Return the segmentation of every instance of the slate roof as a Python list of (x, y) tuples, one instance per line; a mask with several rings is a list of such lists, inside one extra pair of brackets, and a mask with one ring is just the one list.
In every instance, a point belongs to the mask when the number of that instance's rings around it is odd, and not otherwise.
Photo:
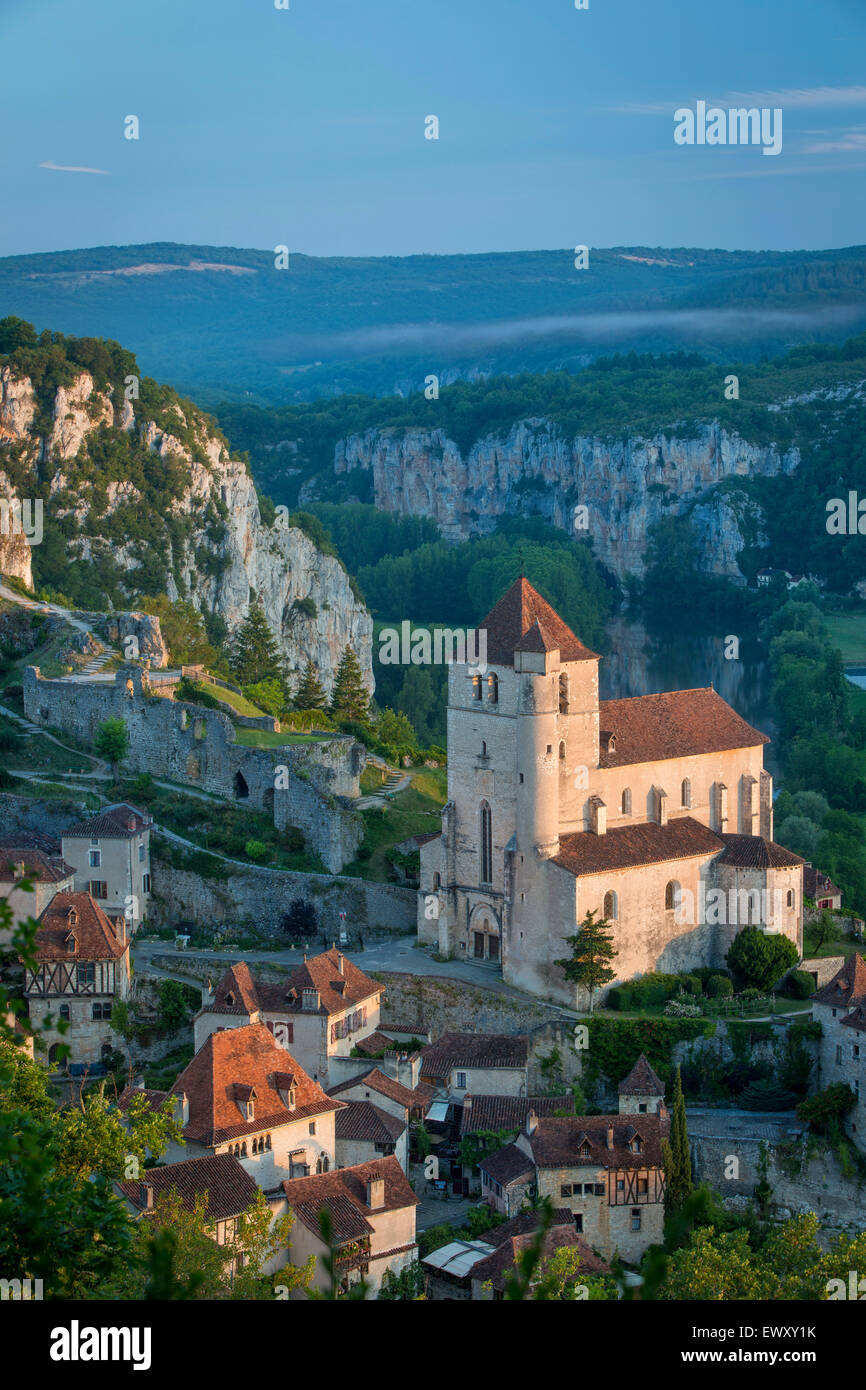
[[(61, 892), (56, 894), (39, 917), (40, 927), (36, 934), (36, 956), (39, 961), (89, 961), (118, 959), (128, 951), (128, 944), (121, 943), (113, 922), (90, 895), (84, 892)], [(71, 935), (76, 939), (74, 952), (68, 948)], [(73, 924), (69, 913), (77, 913), (77, 921)]]
[(722, 846), (722, 839), (711, 830), (690, 816), (669, 820), (665, 827), (653, 822), (625, 826), (609, 830), (603, 836), (587, 831), (560, 836), (560, 851), (552, 861), (575, 876), (603, 873), (619, 869), (718, 854)]
[[(316, 1082), (311, 1079), (289, 1053), (275, 1042), (273, 1036), (263, 1024), (252, 1024), (211, 1034), (168, 1092), (175, 1097), (185, 1093), (189, 1102), (189, 1120), (183, 1131), (184, 1137), (208, 1146), (341, 1109), (342, 1103), (331, 1099)], [(290, 1111), (280, 1092), (278, 1081), (292, 1073), (296, 1091), (296, 1108)], [(240, 1092), (248, 1093), (248, 1087), (255, 1090), (254, 1119), (246, 1120), (239, 1107)]]
[[(617, 1116), (587, 1116), (567, 1118), (539, 1117), (535, 1130), (529, 1139), (536, 1165), (542, 1168), (592, 1167), (619, 1168), (662, 1167), (661, 1139), (669, 1134), (670, 1118), (656, 1115)], [(638, 1133), (643, 1141), (641, 1153), (632, 1152), (628, 1147), (629, 1139)], [(579, 1140), (589, 1139), (590, 1153), (588, 1157), (578, 1155)], [(607, 1131), (613, 1126), (613, 1148), (607, 1147)]]
[[(312, 1012), (303, 1008), (303, 989), (315, 989), (320, 995), (319, 1013), (328, 1015), (343, 1012), (382, 993), (385, 987), (370, 978), (339, 951), (333, 948), (298, 964), (285, 981), (271, 982), (256, 979), (246, 962), (238, 962), (222, 977), (215, 989), (213, 1003), (204, 1006), (202, 1012), (244, 1014), (265, 1010), (274, 1013)], [(233, 1002), (228, 1002), (228, 995), (233, 996)]]
[(512, 1143), (505, 1146), (479, 1163), (479, 1168), (488, 1174), (495, 1181), (505, 1186), (534, 1172), (535, 1168), (532, 1158)]
[(482, 1131), (497, 1132), (504, 1130), (518, 1132), (523, 1126), (530, 1110), (539, 1115), (553, 1115), (556, 1110), (565, 1110), (574, 1113), (574, 1097), (570, 1094), (558, 1097), (518, 1097), (470, 1093), (465, 1096), (462, 1109), (460, 1133), (464, 1135)]
[[(609, 768), (762, 745), (770, 741), (768, 736), (753, 728), (711, 687), (599, 702), (599, 723), (605, 734), (600, 749), (600, 767)], [(615, 738), (615, 747), (610, 750), (606, 739), (612, 733)]]
[(234, 1217), (247, 1210), (256, 1197), (258, 1187), (236, 1158), (228, 1154), (194, 1158), (146, 1170), (140, 1181), (120, 1181), (115, 1185), (138, 1209), (147, 1214), (146, 1187), (152, 1187), (154, 1203), (174, 1189), (179, 1193), (184, 1210), (193, 1211), (197, 1200), (204, 1193), (207, 1199), (206, 1214), (208, 1221), (219, 1221)]
[(422, 1083), (414, 1089), (409, 1088), (383, 1072), (377, 1067), (366, 1073), (353, 1077), (330, 1088), (329, 1095), (338, 1096), (349, 1089), (363, 1085), (367, 1089), (385, 1096), (409, 1109), (420, 1107), (424, 1114), (435, 1096), (435, 1088)]
[(66, 829), (62, 833), (64, 838), (130, 838), (140, 833), (152, 824), (152, 819), (149, 815), (138, 810), (128, 803), (118, 803), (99, 812), (93, 816)]
[(623, 1095), (648, 1096), (664, 1096), (665, 1086), (649, 1063), (645, 1055), (641, 1053), (631, 1071), (618, 1085), (618, 1094)]
[(74, 877), (75, 869), (58, 856), (50, 855), (39, 849), (16, 846), (12, 848), (0, 847), (0, 881), (13, 882), (19, 877), (15, 866), (24, 863), (24, 876), (33, 882), (51, 883), (58, 882)]
[[(514, 582), (494, 607), (478, 625), (478, 631), (486, 631), (487, 651), (486, 658), (488, 665), (512, 666), (515, 650), (547, 650), (559, 648), (562, 661), (598, 660), (598, 655), (585, 647), (554, 610), (528, 582), (522, 577)], [(521, 646), (522, 641), (537, 625), (538, 631), (528, 638), (529, 645)]]
[(843, 965), (829, 982), (812, 996), (813, 1001), (821, 1004), (846, 1007), (866, 1000), (866, 962), (859, 953), (853, 953), (846, 957)]
[[(419, 1201), (395, 1156), (389, 1155), (365, 1163), (313, 1176), (282, 1181), (281, 1189), (299, 1220), (316, 1235), (320, 1237), (319, 1214), (326, 1207), (332, 1218), (334, 1241), (338, 1244), (370, 1234), (374, 1229), (370, 1219), (381, 1213), (418, 1206)], [(372, 1211), (366, 1204), (366, 1180), (381, 1176), (384, 1180), (384, 1204)]]
[(525, 1068), (528, 1056), (528, 1040), (526, 1036), (476, 1033), (446, 1032), (437, 1041), (422, 1048), (422, 1075), (438, 1078), (446, 1077), (453, 1067), (514, 1068)]
[(717, 862), (744, 868), (792, 867), (804, 864), (804, 859), (765, 837), (723, 833), (720, 838), (724, 841), (725, 847)]
[(396, 1143), (405, 1130), (405, 1122), (386, 1112), (369, 1101), (347, 1101), (344, 1109), (337, 1112), (335, 1119), (335, 1136), (337, 1140), (347, 1140), (383, 1143)]

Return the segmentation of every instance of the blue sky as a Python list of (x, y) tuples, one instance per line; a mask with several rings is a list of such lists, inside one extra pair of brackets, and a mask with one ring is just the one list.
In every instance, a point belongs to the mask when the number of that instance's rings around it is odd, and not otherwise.
[[(291, 0), (289, 11), (276, 11), (273, 0), (1, 0), (0, 49), (3, 53), (0, 254), (160, 240), (270, 248), (280, 243), (312, 255), (376, 255), (626, 244), (788, 249), (846, 245), (866, 241), (866, 6), (859, 0), (589, 0), (589, 10), (575, 11), (572, 0)], [(673, 111), (702, 99), (725, 106), (734, 92), (735, 103), (783, 108), (782, 154), (766, 158), (758, 148), (677, 147), (673, 140)], [(424, 117), (434, 113), (441, 123), (438, 142), (424, 139)], [(124, 116), (140, 117), (141, 139), (123, 139)]]

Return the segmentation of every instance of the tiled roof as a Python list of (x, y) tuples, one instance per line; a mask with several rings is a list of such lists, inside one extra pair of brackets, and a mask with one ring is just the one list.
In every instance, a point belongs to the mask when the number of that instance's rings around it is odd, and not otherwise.
[(422, 1083), (414, 1089), (408, 1088), (383, 1072), (377, 1067), (364, 1074), (354, 1077), (330, 1088), (329, 1092), (330, 1096), (337, 1096), (352, 1088), (362, 1086), (387, 1097), (411, 1110), (418, 1106), (425, 1112), (436, 1093), (434, 1088)]
[[(250, 1013), (263, 1010), (274, 1013), (311, 1012), (303, 1010), (303, 990), (317, 990), (320, 997), (320, 1013), (329, 1015), (342, 1012), (383, 992), (384, 986), (373, 980), (336, 949), (331, 949), (297, 965), (286, 980), (277, 983), (256, 979), (245, 962), (237, 962), (216, 985), (214, 1003), (204, 1006), (203, 1012)], [(234, 997), (232, 1005), (227, 1003), (229, 993)]]
[(138, 834), (152, 824), (152, 818), (127, 803), (119, 803), (101, 811), (95, 815), (63, 831), (63, 838), (128, 838)]
[[(263, 1024), (252, 1024), (211, 1034), (173, 1085), (169, 1094), (177, 1096), (185, 1093), (189, 1102), (189, 1120), (183, 1131), (185, 1138), (211, 1146), (224, 1141), (338, 1110), (342, 1103), (332, 1100), (304, 1071)], [(254, 1119), (245, 1120), (237, 1099), (236, 1086), (252, 1087), (256, 1093)], [(286, 1073), (294, 1073), (296, 1093), (294, 1111), (289, 1109), (280, 1092), (278, 1082)]]
[(10, 848), (0, 847), (0, 880), (5, 882), (14, 881), (19, 877), (16, 866), (23, 863), (24, 867), (24, 876), (33, 882), (49, 883), (62, 881), (74, 877), (75, 869), (57, 856), (49, 855), (39, 849), (20, 847)]
[[(415, 1207), (420, 1203), (395, 1156), (389, 1155), (365, 1163), (319, 1175), (282, 1181), (281, 1188), (298, 1219), (316, 1235), (320, 1236), (319, 1215), (324, 1206), (330, 1211), (333, 1225), (333, 1239), (337, 1244), (372, 1233), (371, 1219), (380, 1213)], [(366, 1180), (376, 1177), (384, 1178), (384, 1204), (372, 1211), (367, 1205)]]
[(599, 702), (599, 727), (615, 736), (615, 747), (610, 750), (606, 739), (601, 742), (600, 767), (609, 768), (761, 745), (769, 742), (769, 738), (749, 725), (711, 687)]
[(652, 822), (615, 828), (600, 836), (588, 830), (560, 837), (560, 851), (552, 861), (577, 877), (582, 875), (602, 873), (624, 868), (674, 861), (687, 858), (717, 854), (722, 847), (721, 838), (691, 816), (669, 820), (665, 827)]
[(805, 863), (802, 858), (772, 841), (760, 836), (726, 833), (721, 835), (725, 847), (717, 862), (744, 868), (792, 867)]
[(866, 1032), (866, 1003), (860, 1002), (841, 1022), (842, 1026), (847, 1026), (853, 1028), (857, 1031)]
[(215, 1155), (190, 1159), (146, 1170), (139, 1181), (126, 1181), (116, 1184), (120, 1191), (140, 1210), (147, 1211), (146, 1187), (152, 1187), (154, 1204), (173, 1189), (178, 1192), (185, 1210), (193, 1211), (198, 1198), (204, 1193), (207, 1199), (206, 1216), (209, 1221), (225, 1220), (246, 1211), (255, 1199), (258, 1187), (236, 1158), (229, 1155)]
[(117, 1103), (119, 1110), (124, 1113), (128, 1110), (132, 1097), (143, 1094), (151, 1110), (159, 1110), (169, 1094), (168, 1092), (134, 1086), (127, 1086), (118, 1098)]
[(504, 1186), (535, 1171), (532, 1158), (512, 1143), (502, 1148), (479, 1163), (479, 1167), (497, 1182)]
[(0, 850), (13, 849), (36, 849), (40, 850), (49, 857), (59, 857), (61, 853), (61, 843), (59, 839), (41, 832), (27, 829), (21, 829), (0, 835)]
[(819, 871), (812, 864), (805, 864), (803, 872), (803, 887), (805, 896), (814, 900), (820, 897), (841, 895), (841, 891), (828, 876)]
[[(40, 927), (36, 935), (36, 956), (39, 961), (69, 960), (74, 961), (112, 960), (123, 957), (129, 946), (120, 942), (114, 924), (90, 894), (82, 892), (61, 892), (56, 894), (39, 917)], [(75, 937), (75, 950), (69, 951), (70, 937)], [(74, 914), (78, 919), (73, 922), (69, 914)]]
[[(543, 624), (543, 632), (530, 638), (532, 645), (524, 650), (548, 650), (552, 647), (559, 648), (562, 662), (598, 659), (596, 654), (585, 647), (552, 608), (528, 582), (525, 578), (518, 578), (478, 626), (478, 631), (486, 631), (487, 650), (486, 659), (489, 665), (509, 666), (513, 664), (513, 654), (536, 623)], [(538, 644), (542, 641), (548, 644), (543, 647)]]
[(641, 1053), (631, 1071), (618, 1085), (618, 1094), (623, 1095), (648, 1096), (664, 1096), (665, 1089), (664, 1084), (650, 1065), (645, 1055)]
[(812, 996), (813, 1000), (818, 1003), (835, 1006), (848, 1006), (866, 999), (866, 962), (859, 953), (853, 953), (846, 957), (844, 964), (830, 981)]
[(335, 1120), (335, 1134), (337, 1140), (358, 1140), (381, 1143), (396, 1143), (407, 1127), (403, 1121), (388, 1113), (368, 1101), (348, 1101), (345, 1109), (338, 1111)]
[[(535, 1130), (529, 1139), (536, 1165), (542, 1168), (580, 1167), (631, 1168), (662, 1167), (661, 1139), (669, 1134), (670, 1118), (656, 1115), (616, 1116), (587, 1116), (568, 1118), (539, 1118)], [(630, 1130), (632, 1138), (636, 1132), (643, 1141), (641, 1153), (632, 1152), (628, 1146)], [(590, 1145), (589, 1157), (580, 1157), (578, 1140), (585, 1136)], [(607, 1146), (608, 1127), (613, 1127), (613, 1149)]]
[(472, 1093), (465, 1096), (462, 1109), (461, 1128), (462, 1135), (485, 1131), (490, 1132), (511, 1131), (518, 1132), (523, 1125), (530, 1110), (539, 1115), (552, 1115), (557, 1111), (574, 1112), (574, 1099), (572, 1095), (553, 1097), (518, 1097)]
[[(520, 1256), (535, 1239), (535, 1228), (511, 1235), (499, 1243), (493, 1254), (476, 1263), (471, 1270), (472, 1281), (490, 1282), (495, 1290), (500, 1291), (504, 1289)], [(542, 1248), (542, 1265), (560, 1248), (573, 1248), (578, 1250), (581, 1258), (575, 1279), (578, 1283), (582, 1275), (607, 1273), (611, 1267), (602, 1258), (594, 1253), (582, 1235), (578, 1234), (571, 1219), (568, 1224), (555, 1226), (546, 1233)], [(485, 1239), (494, 1233), (485, 1233)]]
[(452, 1068), (460, 1066), (492, 1068), (522, 1068), (526, 1066), (528, 1055), (528, 1038), (522, 1035), (501, 1035), (493, 1034), (446, 1032), (437, 1041), (422, 1049), (422, 1075), (439, 1078), (446, 1077)]
[(366, 1055), (375, 1055), (394, 1048), (394, 1040), (378, 1030), (359, 1040), (356, 1044), (357, 1050)]

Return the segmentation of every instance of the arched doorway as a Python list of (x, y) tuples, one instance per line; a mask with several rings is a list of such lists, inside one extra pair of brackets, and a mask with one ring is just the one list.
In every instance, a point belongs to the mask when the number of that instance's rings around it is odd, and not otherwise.
[(235, 774), (234, 783), (235, 796), (239, 799), (245, 799), (249, 797), (249, 788), (245, 778), (240, 770)]
[(481, 904), (475, 909), (470, 920), (468, 950), (470, 957), (479, 961), (485, 960), (499, 963), (501, 958), (499, 924), (496, 915), (488, 905)]

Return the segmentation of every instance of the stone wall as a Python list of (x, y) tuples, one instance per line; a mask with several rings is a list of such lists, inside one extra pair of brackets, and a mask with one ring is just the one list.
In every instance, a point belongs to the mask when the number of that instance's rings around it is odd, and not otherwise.
[[(152, 867), (154, 904), (149, 917), (158, 925), (173, 925), (186, 919), (211, 926), (249, 924), (265, 934), (284, 940), (281, 921), (291, 902), (299, 898), (310, 900), (316, 905), (320, 930), (338, 936), (341, 927), (351, 932), (372, 933), (378, 928), (411, 932), (414, 924), (415, 891), (394, 885), (374, 883), (360, 879), (257, 868), (240, 869), (225, 880), (205, 879), (190, 871), (175, 868), (155, 857)], [(339, 911), (347, 912), (345, 925), (340, 922)]]
[(526, 1033), (551, 1021), (556, 1011), (545, 1005), (470, 984), (463, 980), (440, 976), (418, 976), (395, 972), (375, 972), (375, 977), (386, 985), (386, 993), (382, 1011), (381, 1026), (387, 1030), (391, 1021), (426, 1030), (434, 1040), (447, 1031), (466, 1031), (511, 1034)]
[(309, 848), (320, 855), (327, 868), (335, 873), (354, 857), (364, 829), (350, 802), (359, 795), (359, 778), (366, 758), (362, 747), (346, 736), (318, 744), (289, 744), (275, 748), (253, 748), (236, 743), (235, 727), (225, 713), (151, 694), (146, 676), (138, 666), (128, 665), (118, 669), (113, 682), (77, 682), (44, 679), (37, 667), (27, 667), (23, 678), (25, 715), (36, 724), (64, 729), (86, 744), (91, 744), (98, 726), (107, 718), (123, 718), (129, 734), (129, 750), (124, 764), (131, 770), (186, 783), (272, 814), (279, 829), (292, 824), (304, 833)]
[(60, 839), (63, 831), (72, 824), (89, 814), (85, 800), (76, 797), (43, 799), (0, 792), (0, 833), (6, 834), (18, 830), (38, 831)]

